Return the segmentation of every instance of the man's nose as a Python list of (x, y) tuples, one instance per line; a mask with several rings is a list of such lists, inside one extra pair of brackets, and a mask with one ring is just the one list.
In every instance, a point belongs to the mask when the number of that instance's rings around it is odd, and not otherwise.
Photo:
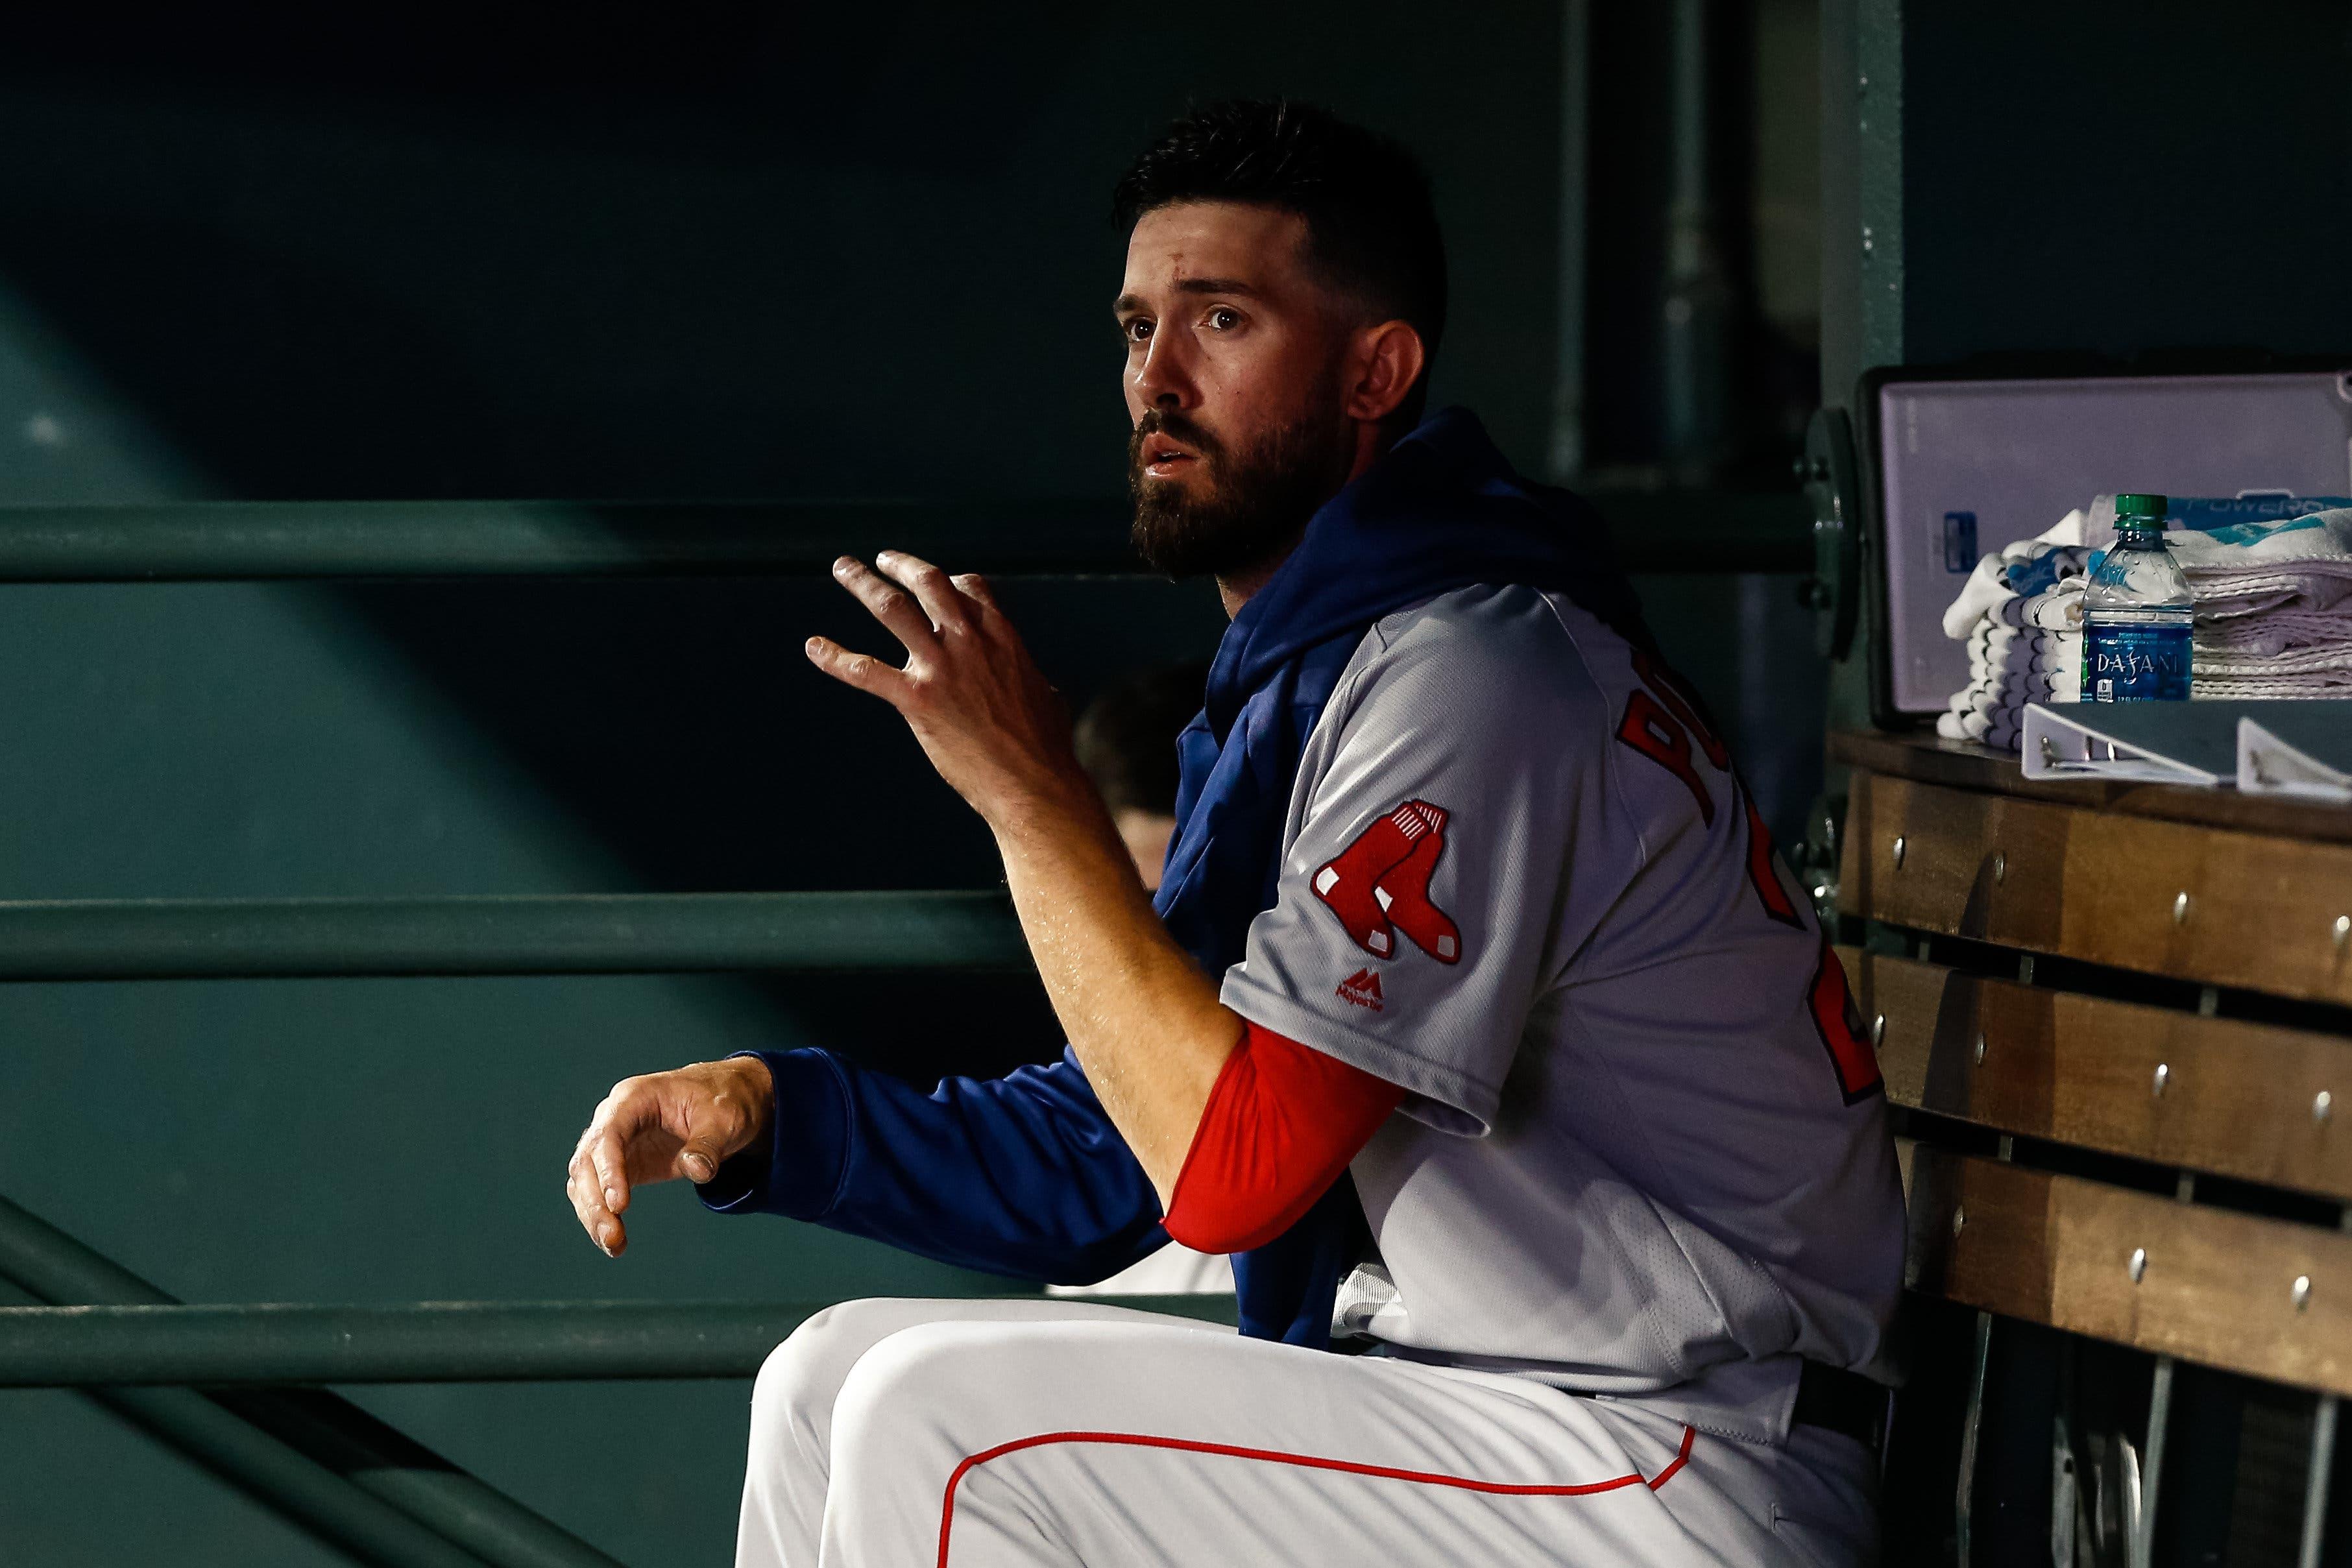
[(1138, 405), (1181, 412), (1198, 405), (1198, 391), (1184, 353), (1174, 335), (1156, 335), (1132, 377), (1132, 390)]

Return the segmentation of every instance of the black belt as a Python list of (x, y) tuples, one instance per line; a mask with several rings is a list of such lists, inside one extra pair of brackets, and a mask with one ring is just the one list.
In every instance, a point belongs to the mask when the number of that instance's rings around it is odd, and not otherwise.
[(1815, 1426), (1853, 1437), (1874, 1453), (1880, 1448), (1887, 1411), (1888, 1391), (1883, 1385), (1859, 1373), (1808, 1359), (1803, 1361), (1791, 1424)]

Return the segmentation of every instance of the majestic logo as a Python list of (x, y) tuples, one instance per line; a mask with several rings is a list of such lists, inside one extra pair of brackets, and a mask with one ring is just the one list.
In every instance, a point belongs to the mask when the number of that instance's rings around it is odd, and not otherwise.
[(1342, 999), (1376, 1012), (1384, 1010), (1381, 985), (1379, 976), (1368, 967), (1358, 971), (1336, 988), (1336, 994)]
[(1442, 807), (1410, 799), (1370, 825), (1337, 857), (1317, 871), (1312, 890), (1339, 918), (1353, 942), (1381, 959), (1394, 956), (1399, 931), (1430, 956), (1449, 965), (1459, 961), (1462, 943), (1456, 924), (1429, 900), (1429, 881), (1444, 847), (1444, 829), (1450, 814)]

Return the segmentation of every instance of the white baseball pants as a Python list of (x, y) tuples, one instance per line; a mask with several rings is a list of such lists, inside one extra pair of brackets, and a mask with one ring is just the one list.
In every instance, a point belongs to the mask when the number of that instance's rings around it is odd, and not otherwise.
[(815, 1315), (769, 1357), (755, 1385), (738, 1568), (1030, 1568), (1044, 1565), (1230, 1568), (1238, 1563), (1682, 1568), (1701, 1563), (1845, 1568), (1875, 1561), (1874, 1466), (1853, 1440), (1802, 1427), (1784, 1448), (1697, 1433), (1629, 1402), (1595, 1402), (1513, 1376), (1434, 1369), (1387, 1358), (1341, 1356), (1241, 1338), (1229, 1329), (1088, 1302), (881, 1301), (851, 1301)]

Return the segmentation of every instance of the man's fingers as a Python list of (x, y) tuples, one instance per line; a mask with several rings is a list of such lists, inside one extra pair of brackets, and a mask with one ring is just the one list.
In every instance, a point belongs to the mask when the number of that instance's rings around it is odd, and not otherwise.
[(953, 575), (950, 580), (957, 591), (987, 611), (995, 612), (998, 607), (988, 584), (982, 575), (975, 572)]
[(877, 569), (911, 591), (931, 627), (940, 633), (959, 633), (969, 629), (971, 607), (945, 572), (929, 562), (902, 552), (886, 549), (876, 557)]
[(583, 1150), (576, 1150), (567, 1169), (566, 1195), (583, 1228), (594, 1236), (596, 1216), (603, 1212), (602, 1201), (592, 1198), (593, 1175), (586, 1167)]
[(672, 1100), (666, 1119), (670, 1131), (679, 1139), (679, 1146), (669, 1173), (701, 1186), (713, 1178), (732, 1145), (740, 1146), (744, 1117), (740, 1095), (730, 1092), (723, 1071), (703, 1082), (703, 1092)]
[(706, 1135), (688, 1140), (674, 1162), (676, 1174), (698, 1185), (706, 1184), (714, 1177), (723, 1156), (719, 1142), (716, 1137)]
[(842, 557), (834, 564), (834, 576), (916, 657), (936, 651), (935, 620), (925, 604), (920, 604), (889, 579), (853, 557)]
[(625, 1246), (625, 1232), (621, 1223), (604, 1204), (584, 1145), (572, 1156), (566, 1190), (580, 1223), (592, 1240), (609, 1256), (617, 1256)]
[(616, 1215), (625, 1210), (631, 1195), (626, 1171), (626, 1150), (624, 1132), (616, 1124), (617, 1119), (609, 1111), (593, 1122), (585, 1139), (585, 1148), (593, 1175), (594, 1191), (607, 1208)]
[(845, 686), (852, 686), (897, 708), (904, 700), (908, 690), (907, 672), (867, 653), (854, 653), (829, 637), (812, 637), (803, 645), (810, 663)]
[(572, 1195), (576, 1216), (592, 1242), (609, 1256), (616, 1255), (616, 1248), (622, 1233), (622, 1223), (588, 1193), (576, 1190)]

